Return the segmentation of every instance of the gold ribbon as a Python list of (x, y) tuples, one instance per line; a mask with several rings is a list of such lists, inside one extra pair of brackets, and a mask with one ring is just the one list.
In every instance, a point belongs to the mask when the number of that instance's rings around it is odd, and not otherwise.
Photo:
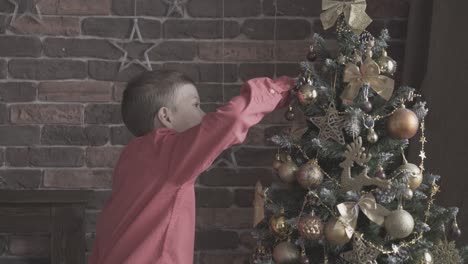
[(342, 222), (346, 223), (350, 227), (354, 227), (352, 228), (346, 228), (346, 232), (349, 238), (351, 238), (354, 232), (354, 229), (356, 226), (359, 213), (360, 210), (372, 221), (381, 226), (384, 222), (385, 216), (389, 215), (390, 211), (376, 202), (375, 197), (371, 193), (367, 193), (362, 196), (358, 202), (345, 202), (337, 205), (338, 210), (340, 213), (340, 218)]
[(393, 94), (394, 86), (395, 85), (394, 80), (386, 76), (380, 74), (380, 69), (378, 64), (373, 60), (368, 58), (362, 63), (360, 68), (356, 65), (352, 63), (348, 63), (345, 68), (343, 80), (344, 82), (348, 83), (340, 97), (346, 101), (353, 101), (357, 96), (361, 87), (364, 85), (368, 85), (379, 95), (383, 98), (388, 101)]
[(345, 2), (345, 1), (326, 0), (322, 0), (322, 10), (324, 10), (320, 16), (323, 26), (325, 30), (331, 28), (336, 22), (339, 16), (344, 13), (345, 20), (352, 30), (357, 34), (362, 33), (373, 20), (365, 13), (366, 7), (366, 0), (354, 0)]

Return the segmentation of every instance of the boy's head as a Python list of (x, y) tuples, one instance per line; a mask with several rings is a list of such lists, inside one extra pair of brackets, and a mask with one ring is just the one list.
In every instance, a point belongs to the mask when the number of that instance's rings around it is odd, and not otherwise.
[(121, 109), (123, 121), (132, 134), (138, 137), (146, 134), (158, 128), (166, 127), (181, 132), (200, 123), (205, 114), (200, 107), (200, 99), (194, 83), (191, 79), (182, 73), (172, 70), (156, 70), (158, 71), (146, 72), (135, 78), (128, 83), (123, 93)]

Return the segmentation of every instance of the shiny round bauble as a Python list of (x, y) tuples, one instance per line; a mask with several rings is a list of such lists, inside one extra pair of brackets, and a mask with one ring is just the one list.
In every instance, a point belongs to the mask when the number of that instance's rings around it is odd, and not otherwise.
[(413, 232), (414, 228), (414, 220), (411, 214), (406, 211), (407, 210), (402, 209), (398, 209), (391, 212), (385, 219), (384, 225), (387, 232), (391, 237), (398, 239), (402, 239), (407, 237)]
[(413, 190), (417, 189), (422, 183), (423, 179), (422, 171), (421, 170), (417, 165), (410, 163), (406, 163), (402, 165), (397, 169), (403, 173), (408, 175), (408, 183), (409, 187)]
[(415, 113), (408, 109), (404, 108), (400, 108), (394, 112), (389, 118), (387, 122), (387, 130), (389, 134), (392, 138), (399, 139), (409, 139), (416, 135), (419, 127), (419, 120)]
[(421, 262), (421, 264), (434, 264), (434, 260), (432, 254), (428, 251), (426, 250), (423, 255)]
[(384, 180), (386, 179), (386, 175), (384, 170), (383, 167), (379, 166), (374, 176), (377, 178)]
[(324, 230), (326, 239), (330, 244), (335, 245), (343, 245), (350, 241), (350, 239), (347, 234), (346, 231), (344, 224), (339, 221), (335, 218), (331, 218), (326, 225)]
[(377, 142), (379, 138), (378, 135), (373, 128), (371, 128), (368, 130), (367, 139), (368, 142), (373, 144)]
[(458, 239), (461, 235), (461, 231), (456, 221), (455, 221), (452, 223), (451, 234), (454, 239)]
[(407, 200), (411, 200), (413, 198), (414, 194), (413, 190), (410, 187), (406, 188), (403, 192), (403, 198)]
[(298, 229), (299, 233), (304, 239), (309, 240), (318, 240), (323, 236), (324, 230), (324, 226), (321, 220), (318, 216), (312, 215), (307, 215), (309, 216), (304, 216), (299, 219), (298, 225)]
[(316, 161), (311, 160), (306, 163), (307, 164), (302, 165), (296, 173), (296, 179), (300, 186), (306, 189), (311, 188), (316, 188), (322, 183), (324, 175), (319, 166), (317, 165)]
[(314, 48), (312, 44), (309, 48), (309, 50), (306, 56), (307, 60), (311, 62), (315, 61), (317, 57), (317, 53)]
[(387, 55), (387, 53), (385, 50), (382, 52), (382, 56), (376, 61), (379, 66), (380, 70), (382, 74), (387, 74), (392, 75), (396, 72), (397, 66), (397, 62)]
[(293, 121), (295, 117), (295, 116), (292, 106), (290, 106), (287, 111), (286, 111), (284, 115), (285, 119), (289, 121)]
[(317, 101), (318, 93), (317, 88), (315, 87), (311, 84), (305, 84), (300, 87), (297, 93), (297, 97), (299, 102), (303, 105), (307, 105), (313, 103)]
[(275, 215), (271, 217), (269, 222), (270, 230), (276, 235), (280, 238), (286, 238), (288, 235), (290, 230), (290, 226), (287, 224), (286, 219), (282, 211), (281, 213)]
[(279, 154), (278, 153), (275, 157), (275, 159), (272, 164), (273, 169), (277, 170), (282, 164), (282, 162)]
[(290, 183), (294, 182), (296, 178), (295, 175), (295, 174), (298, 169), (297, 165), (292, 161), (290, 156), (288, 156), (287, 159), (287, 161), (281, 164), (278, 169), (278, 174), (281, 180), (286, 183)]
[(300, 253), (298, 248), (293, 244), (289, 242), (281, 242), (274, 248), (273, 253), (273, 258), (275, 262), (279, 264), (296, 263), (299, 261)]
[(370, 101), (366, 100), (367, 101), (362, 102), (360, 106), (360, 109), (366, 113), (370, 113), (372, 111), (373, 107), (372, 103)]

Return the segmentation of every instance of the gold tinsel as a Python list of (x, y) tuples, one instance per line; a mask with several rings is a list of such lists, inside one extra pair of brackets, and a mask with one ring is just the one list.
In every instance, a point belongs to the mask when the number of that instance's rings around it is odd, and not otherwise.
[(446, 240), (442, 240), (436, 245), (434, 247), (431, 252), (433, 256), (434, 263), (454, 264), (458, 264), (462, 262), (462, 259), (454, 241), (450, 242)]

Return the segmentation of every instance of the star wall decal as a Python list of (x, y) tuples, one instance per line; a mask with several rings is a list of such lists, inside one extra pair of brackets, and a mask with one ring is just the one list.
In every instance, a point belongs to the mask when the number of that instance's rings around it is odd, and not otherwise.
[(38, 23), (42, 24), (43, 20), (41, 12), (39, 7), (38, 4), (40, 0), (8, 0), (8, 2), (14, 6), (14, 10), (12, 14), (12, 17), (9, 24), (10, 27), (18, 20), (24, 17), (28, 17), (35, 21), (37, 23)]
[(237, 162), (235, 154), (240, 148), (239, 146), (234, 146), (229, 149), (221, 154), (220, 155), (207, 170), (208, 171), (221, 164), (223, 164), (230, 168), (235, 169), (237, 173), (239, 172), (239, 168)]
[(185, 11), (185, 5), (187, 4), (187, 0), (163, 0), (164, 3), (168, 5), (168, 9), (166, 15), (167, 17), (172, 16), (184, 17)]
[[(111, 44), (121, 51), (123, 54), (119, 61), (120, 61), (119, 73), (124, 70), (133, 64), (136, 64), (141, 66), (147, 70), (152, 72), (152, 66), (148, 54), (158, 43), (144, 43), (142, 35), (138, 24), (138, 20), (136, 17), (133, 22), (133, 25), (131, 33), (129, 37), (126, 41), (118, 42), (114, 40), (109, 40)], [(135, 47), (139, 51), (135, 52)]]

